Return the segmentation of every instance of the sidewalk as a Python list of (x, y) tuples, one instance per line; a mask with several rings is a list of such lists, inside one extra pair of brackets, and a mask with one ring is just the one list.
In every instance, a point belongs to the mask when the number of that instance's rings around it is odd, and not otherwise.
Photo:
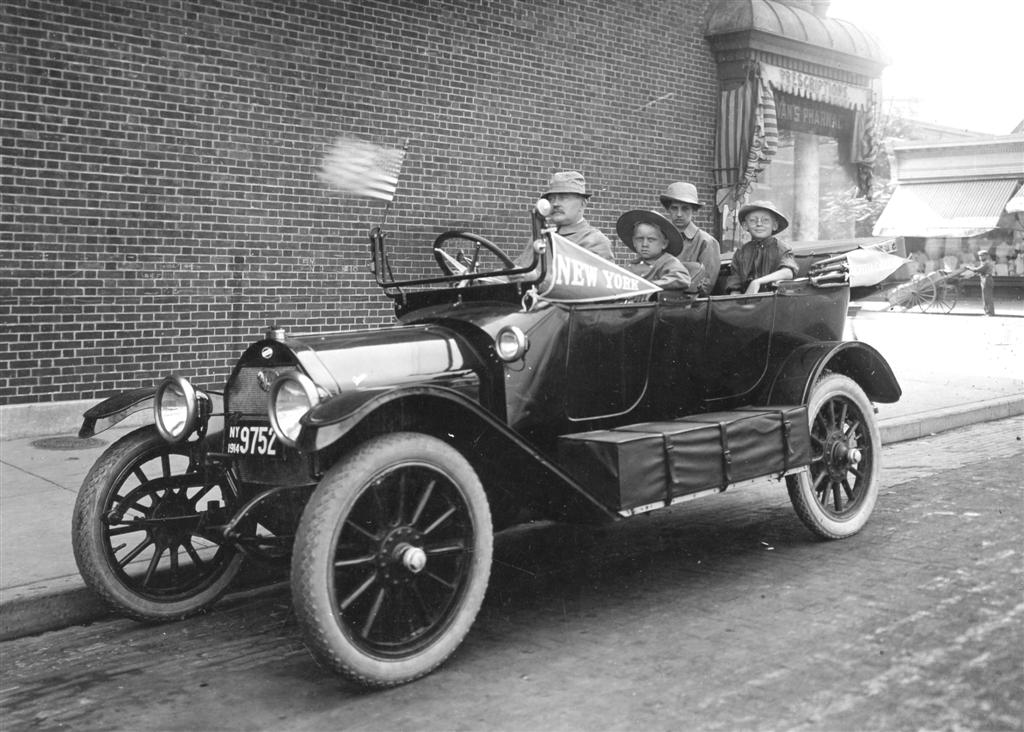
[[(883, 443), (904, 441), (974, 423), (1024, 415), (1024, 304), (996, 305), (1002, 317), (983, 318), (979, 302), (962, 302), (948, 315), (890, 312), (885, 301), (863, 300), (853, 308), (846, 337), (874, 345), (888, 360), (903, 388), (903, 398), (895, 404), (877, 405)], [(89, 440), (80, 440), (73, 434), (50, 435), (42, 422), (33, 436), (0, 441), (0, 641), (93, 620), (109, 615), (105, 607), (82, 583), (73, 558), (70, 535), (71, 515), (78, 490), (88, 470), (104, 449), (136, 426), (113, 428)]]

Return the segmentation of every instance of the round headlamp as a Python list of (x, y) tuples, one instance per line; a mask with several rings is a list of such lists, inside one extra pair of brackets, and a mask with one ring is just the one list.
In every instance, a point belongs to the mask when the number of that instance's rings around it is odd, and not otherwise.
[(528, 341), (525, 333), (519, 328), (515, 326), (504, 326), (497, 334), (495, 340), (495, 349), (499, 358), (506, 362), (510, 362), (522, 358), (528, 349)]
[(188, 380), (178, 375), (172, 375), (165, 378), (156, 391), (154, 406), (154, 418), (159, 433), (167, 441), (174, 443), (183, 441), (195, 430), (199, 409), (197, 392)]
[(298, 372), (280, 375), (270, 387), (268, 407), (270, 422), (279, 439), (290, 447), (294, 447), (301, 428), (300, 419), (321, 400), (317, 387), (307, 375)]

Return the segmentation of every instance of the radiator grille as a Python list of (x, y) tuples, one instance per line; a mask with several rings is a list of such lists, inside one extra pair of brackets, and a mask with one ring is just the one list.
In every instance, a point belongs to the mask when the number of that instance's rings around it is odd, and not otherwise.
[[(264, 369), (260, 367), (243, 367), (236, 375), (235, 379), (229, 384), (225, 397), (227, 411), (231, 413), (261, 417), (265, 418), (267, 414), (269, 393), (260, 386), (257, 375)], [(297, 372), (296, 368), (278, 368), (272, 369), (279, 375)]]

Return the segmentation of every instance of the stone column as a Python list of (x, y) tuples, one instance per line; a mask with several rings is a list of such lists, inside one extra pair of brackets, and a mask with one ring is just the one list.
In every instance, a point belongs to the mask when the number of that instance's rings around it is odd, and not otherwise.
[(792, 240), (807, 241), (817, 241), (819, 237), (819, 146), (818, 136), (812, 133), (794, 132), (794, 202)]

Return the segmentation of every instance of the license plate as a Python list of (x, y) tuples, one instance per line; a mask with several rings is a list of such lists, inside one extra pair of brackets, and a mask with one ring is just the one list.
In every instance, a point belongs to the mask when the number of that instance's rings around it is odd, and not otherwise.
[(277, 436), (269, 425), (242, 425), (232, 425), (228, 427), (227, 453), (232, 454), (264, 456), (279, 456)]

